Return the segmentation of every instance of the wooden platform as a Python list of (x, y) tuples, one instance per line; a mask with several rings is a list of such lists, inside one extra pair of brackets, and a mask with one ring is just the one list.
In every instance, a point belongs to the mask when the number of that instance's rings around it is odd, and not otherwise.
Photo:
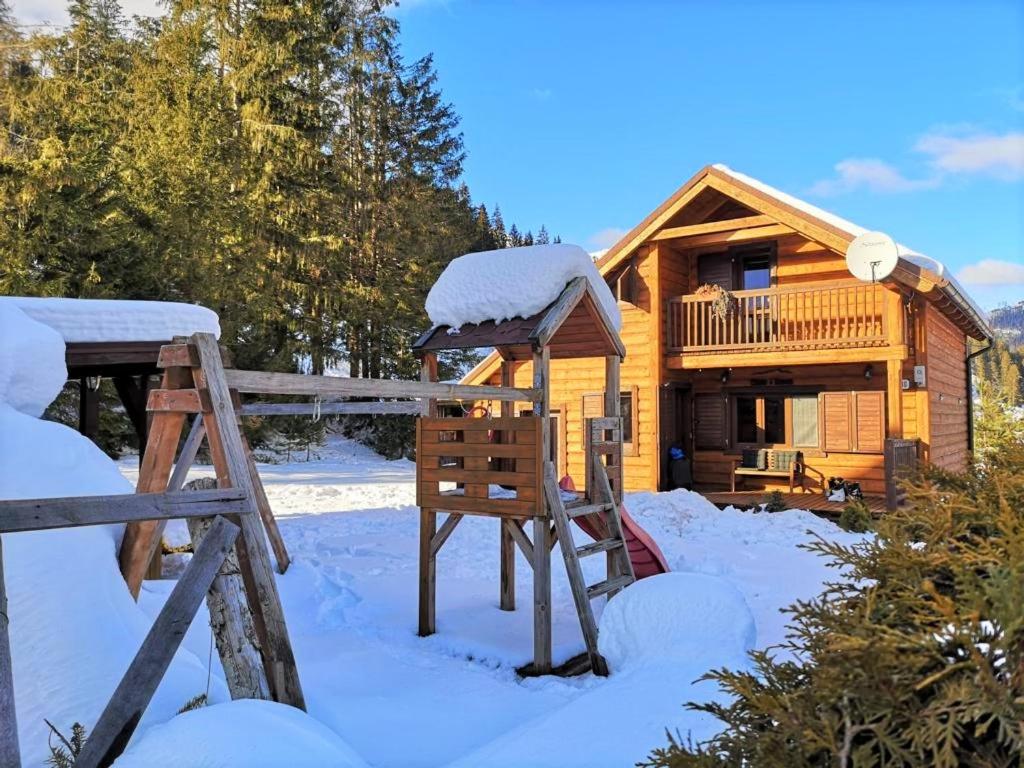
[[(829, 502), (822, 493), (782, 493), (783, 499), (787, 507), (793, 509), (804, 509), (817, 513), (830, 516), (838, 516), (843, 510), (847, 503)], [(701, 492), (707, 499), (720, 508), (734, 506), (741, 509), (755, 506), (764, 502), (768, 492), (761, 490), (752, 491), (724, 492)], [(885, 498), (881, 496), (865, 496), (864, 501), (873, 515), (880, 515), (886, 512)]]

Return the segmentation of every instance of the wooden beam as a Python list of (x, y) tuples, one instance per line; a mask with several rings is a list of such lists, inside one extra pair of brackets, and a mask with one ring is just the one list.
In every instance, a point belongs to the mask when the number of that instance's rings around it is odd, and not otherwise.
[[(499, 523), (500, 590), (499, 607), (505, 611), (515, 611), (515, 546), (510, 529), (512, 521), (500, 518)], [(500, 364), (500, 384), (504, 387), (512, 387), (514, 383), (515, 363), (503, 360)], [(502, 418), (510, 418), (514, 416), (514, 403), (503, 400), (500, 404), (500, 414)], [(503, 464), (504, 469), (510, 468)]]
[(211, 516), (221, 514), (245, 514), (250, 510), (245, 494), (235, 488), (209, 491), (130, 494), (0, 501), (0, 532), (4, 533), (144, 521)]
[(176, 652), (202, 601), (239, 533), (239, 527), (218, 516), (197, 549), (185, 571), (179, 579), (92, 731), (75, 763), (76, 768), (105, 768), (111, 765), (124, 750)]
[(462, 513), (451, 512), (433, 537), (430, 545), (431, 551), (431, 555), (435, 557), (439, 552), (456, 527), (463, 517)]
[[(753, 227), (742, 229), (672, 239), (672, 245), (676, 247), (691, 248), (713, 245), (728, 245), (763, 239), (772, 239), (795, 233), (795, 229), (783, 224), (773, 224), (769, 225)], [(664, 241), (669, 238), (659, 238)]]
[[(246, 581), (246, 593), (253, 614), (262, 625), (265, 637), (261, 638), (264, 661), (275, 700), (305, 710), (305, 701), (271, 564), (263, 527), (255, 514), (240, 517), (242, 533), (240, 538), (239, 555)], [(212, 411), (206, 420), (207, 436), (217, 469), (219, 484), (225, 478), (229, 485), (243, 491), (255, 510), (257, 492), (249, 468), (246, 448), (242, 437), (216, 339), (212, 334), (197, 333), (190, 338), (199, 356), (200, 367), (192, 369), (196, 389), (208, 389)]]
[(907, 353), (906, 345), (892, 346), (856, 347), (830, 349), (788, 350), (768, 352), (740, 352), (720, 353), (712, 352), (702, 353), (690, 352), (669, 354), (666, 359), (667, 368), (675, 370), (716, 369), (731, 367), (757, 367), (779, 365), (820, 364), (825, 354), (830, 363), (876, 362), (887, 359), (905, 360)]
[(886, 399), (887, 409), (887, 422), (886, 435), (890, 438), (903, 438), (903, 428), (902, 389), (901, 383), (902, 377), (902, 360), (888, 359), (886, 363), (887, 383)]
[(149, 412), (168, 412), (198, 413), (209, 410), (208, 405), (204, 404), (204, 394), (194, 389), (154, 389), (149, 392), (146, 408)]
[(775, 224), (775, 220), (765, 214), (684, 226), (665, 228), (648, 238), (652, 241), (672, 240), (686, 237), (738, 230)]
[(417, 401), (404, 401), (330, 402), (317, 404), (313, 403), (248, 403), (241, 406), (240, 413), (244, 416), (276, 416), (313, 415), (316, 411), (323, 415), (349, 415), (353, 414), (384, 415), (398, 414), (415, 415), (421, 412), (421, 404)]
[(368, 379), (251, 371), (228, 369), (225, 374), (228, 387), (242, 393), (253, 393), (331, 397), (365, 397), (422, 398), (460, 400), (504, 400), (534, 402), (540, 395), (532, 389), (508, 389), (492, 386), (479, 386), (394, 380)]
[(530, 541), (520, 521), (512, 518), (507, 518), (502, 521), (507, 524), (508, 531), (510, 536), (532, 567), (535, 557), (534, 546)]
[(8, 605), (3, 567), (2, 542), (0, 540), (0, 765), (17, 768), (21, 765), (14, 693), (12, 662), (10, 651)]
[(539, 346), (544, 346), (548, 344), (555, 333), (577, 305), (587, 290), (587, 278), (580, 276), (570, 281), (556, 301), (546, 313), (540, 323), (530, 335), (531, 339)]
[(206, 433), (202, 413), (196, 415), (192, 423), (190, 430), (174, 468), (168, 483), (168, 491), (180, 491), (186, 483), (188, 473), (194, 462)]
[[(552, 665), (551, 578), (550, 530), (549, 525), (550, 511), (543, 505), (544, 514), (533, 517), (533, 554), (534, 614), (533, 618), (534, 644), (533, 668), (539, 674), (549, 673)], [(550, 347), (545, 347), (533, 354), (533, 388), (542, 394), (533, 407), (534, 415), (541, 417), (541, 443), (536, 471), (539, 475), (547, 463), (552, 460), (550, 438), (550, 386), (551, 382)]]

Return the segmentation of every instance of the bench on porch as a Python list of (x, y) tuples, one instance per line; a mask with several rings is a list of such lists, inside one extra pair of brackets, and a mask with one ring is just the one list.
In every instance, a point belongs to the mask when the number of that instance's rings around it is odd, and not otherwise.
[(733, 459), (734, 465), (731, 474), (731, 491), (736, 492), (736, 477), (775, 477), (788, 479), (789, 493), (793, 492), (795, 483), (799, 478), (801, 491), (803, 488), (803, 458), (801, 452), (793, 450), (753, 449), (743, 451), (741, 456)]

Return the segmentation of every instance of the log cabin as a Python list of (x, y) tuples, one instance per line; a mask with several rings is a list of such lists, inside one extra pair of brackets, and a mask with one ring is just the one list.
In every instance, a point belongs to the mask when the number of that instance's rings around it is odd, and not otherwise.
[[(953, 469), (965, 467), (972, 442), (969, 357), (973, 342), (990, 342), (992, 335), (983, 313), (939, 262), (900, 246), (897, 266), (885, 280), (864, 283), (851, 276), (845, 261), (847, 246), (867, 230), (720, 164), (702, 169), (601, 256), (597, 265), (617, 298), (623, 317), (621, 336), (628, 351), (621, 367), (621, 410), (624, 420), (626, 490), (670, 489), (669, 448), (678, 445), (690, 459), (694, 488), (704, 491), (734, 489), (737, 480), (760, 493), (774, 489), (816, 494), (822, 500), (830, 477), (858, 483), (876, 511), (897, 502), (897, 473), (922, 461)], [(583, 419), (600, 413), (604, 370), (599, 361), (554, 361), (551, 373), (552, 446), (561, 472), (577, 478), (584, 473)], [(743, 472), (757, 451), (761, 456), (798, 456), (799, 470), (795, 478), (784, 472)], [(493, 353), (465, 376), (465, 384), (499, 383), (500, 358)], [(532, 375), (528, 361), (515, 369), (515, 386), (528, 383)], [(727, 299), (726, 311), (714, 306), (722, 295)]]

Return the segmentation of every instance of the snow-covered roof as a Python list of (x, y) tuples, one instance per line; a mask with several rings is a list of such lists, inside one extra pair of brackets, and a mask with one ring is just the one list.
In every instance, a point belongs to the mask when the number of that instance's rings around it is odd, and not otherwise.
[[(860, 236), (869, 230), (845, 219), (771, 186), (759, 180), (734, 170), (723, 164), (714, 164), (713, 168), (787, 205), (822, 221), (854, 237)], [(962, 301), (968, 304), (980, 321), (985, 322), (987, 315), (948, 271), (942, 262), (913, 250), (901, 243), (896, 243), (899, 257), (918, 267), (931, 271), (941, 278), (949, 281)]]
[(29, 317), (54, 329), (61, 334), (65, 342), (90, 342), (165, 341), (177, 336), (187, 336), (197, 332), (208, 332), (220, 337), (219, 319), (216, 313), (202, 306), (175, 302), (22, 297), (0, 297), (0, 303), (11, 304), (19, 308)]
[(456, 328), (469, 324), (532, 317), (556, 300), (570, 281), (577, 277), (585, 277), (616, 331), (621, 328), (621, 315), (613, 295), (587, 252), (578, 246), (569, 244), (546, 244), (473, 253), (456, 258), (450, 262), (430, 291), (426, 300), (426, 312), (434, 325)]

